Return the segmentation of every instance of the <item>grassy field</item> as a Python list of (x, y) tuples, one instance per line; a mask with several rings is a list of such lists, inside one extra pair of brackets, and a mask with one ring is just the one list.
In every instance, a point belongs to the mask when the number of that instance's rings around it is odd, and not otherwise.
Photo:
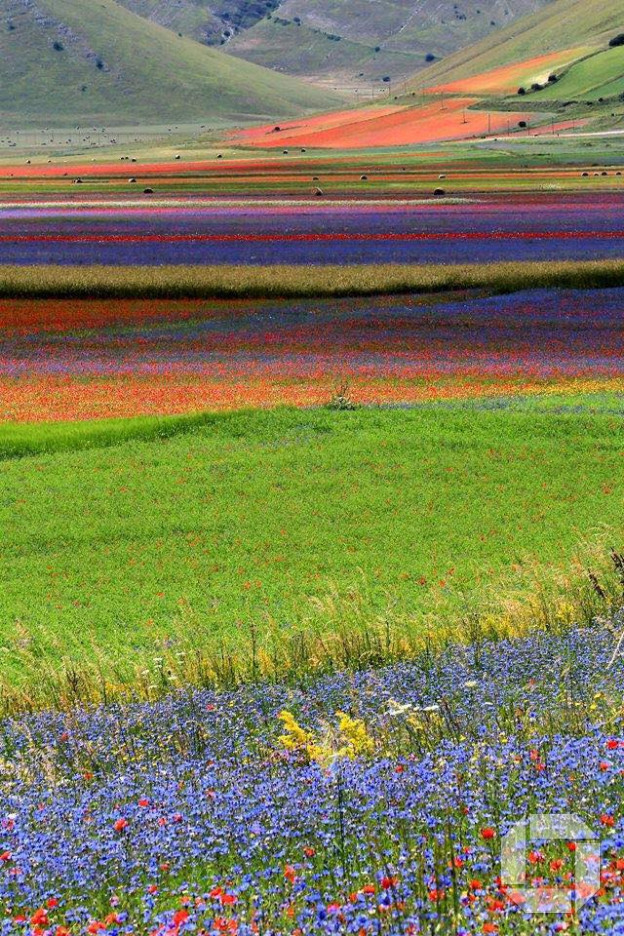
[(109, 267), (105, 266), (0, 266), (0, 297), (7, 298), (217, 298), (279, 298), (384, 295), (420, 292), (425, 293), (445, 292), (457, 289), (484, 289), (493, 294), (548, 287), (590, 289), (621, 285), (624, 274), (624, 261), (599, 261), (581, 262), (515, 262), (490, 264), (416, 265), (384, 264), (341, 266), (219, 266)]
[(130, 681), (168, 683), (169, 678), (201, 681), (245, 675), (364, 663), (407, 654), (424, 640), (467, 635), (479, 616), (491, 630), (522, 630), (523, 625), (587, 615), (590, 585), (578, 556), (595, 545), (620, 547), (622, 536), (622, 402), (616, 396), (517, 403), (434, 406), (399, 410), (241, 412), (174, 422), (147, 420), (88, 427), (85, 434), (67, 427), (2, 428), (0, 446), (5, 458), (0, 481), (0, 547), (3, 682), (36, 697), (63, 668), (101, 672), (108, 692)]

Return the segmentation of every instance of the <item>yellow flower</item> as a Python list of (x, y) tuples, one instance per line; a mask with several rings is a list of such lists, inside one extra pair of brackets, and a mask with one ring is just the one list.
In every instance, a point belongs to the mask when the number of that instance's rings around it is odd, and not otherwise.
[(278, 717), (283, 723), (286, 734), (280, 736), (279, 740), (283, 747), (288, 750), (301, 750), (306, 749), (313, 739), (309, 732), (305, 731), (297, 722), (292, 713), (285, 710), (278, 714)]
[(365, 755), (373, 753), (374, 749), (374, 741), (369, 735), (363, 721), (358, 719), (351, 718), (348, 714), (341, 712), (336, 713), (339, 720), (339, 731), (345, 743), (340, 750), (342, 755), (352, 759), (360, 755)]

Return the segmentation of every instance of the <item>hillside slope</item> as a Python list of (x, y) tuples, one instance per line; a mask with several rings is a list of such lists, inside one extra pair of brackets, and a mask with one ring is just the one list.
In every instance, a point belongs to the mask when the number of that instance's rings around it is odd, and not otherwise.
[(428, 86), (443, 85), (488, 72), (501, 67), (529, 61), (547, 54), (573, 49), (572, 59), (606, 48), (610, 39), (624, 30), (624, 0), (613, 0), (607, 4), (602, 0), (556, 0), (541, 11), (526, 17), (503, 30), (457, 52), (428, 69), (426, 74), (418, 74), (406, 86), (407, 90)]
[(137, 123), (156, 124), (189, 121), (241, 122), (250, 118), (294, 115), (337, 105), (339, 98), (292, 79), (238, 60), (167, 30), (126, 10), (114, 0), (3, 0), (0, 22), (0, 122), (6, 126), (42, 124), (49, 126)]
[(477, 4), (471, 0), (335, 0), (120, 0), (125, 6), (170, 28), (210, 44), (221, 44), (230, 53), (277, 70), (327, 83), (343, 84), (363, 90), (367, 83), (403, 79), (431, 62), (500, 29), (512, 21), (547, 5), (552, 0), (482, 0)]
[(118, 0), (122, 5), (134, 12), (174, 31), (211, 45), (224, 44), (230, 36), (252, 26), (279, 6), (280, 0)]

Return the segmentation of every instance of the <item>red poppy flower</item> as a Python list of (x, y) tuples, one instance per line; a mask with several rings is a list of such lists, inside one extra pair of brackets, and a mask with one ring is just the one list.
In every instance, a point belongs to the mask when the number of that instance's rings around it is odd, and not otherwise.
[(382, 878), (381, 883), (381, 887), (386, 890), (390, 889), (394, 887), (398, 884), (398, 877), (391, 877), (387, 876)]

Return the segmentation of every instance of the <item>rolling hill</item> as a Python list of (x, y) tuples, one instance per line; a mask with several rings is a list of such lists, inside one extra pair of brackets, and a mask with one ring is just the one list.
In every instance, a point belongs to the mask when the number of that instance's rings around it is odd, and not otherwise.
[(0, 16), (0, 123), (9, 127), (34, 125), (61, 126), (140, 123), (157, 125), (170, 122), (240, 123), (260, 117), (293, 116), (338, 105), (341, 98), (298, 81), (235, 59), (138, 16), (111, 0), (3, 0)]
[(370, 84), (403, 79), (437, 59), (500, 29), (517, 18), (544, 7), (550, 0), (466, 0), (373, 0), (205, 0), (119, 0), (128, 8), (169, 28), (210, 44), (222, 44), (224, 49), (232, 54), (285, 73), (305, 77), (316, 82), (336, 84), (371, 92)]
[[(469, 87), (474, 88), (467, 80), (498, 70), (503, 79), (503, 69), (516, 66), (514, 80), (518, 85), (532, 77), (533, 63), (552, 53), (554, 63), (562, 62), (565, 67), (594, 53), (607, 53), (609, 40), (624, 30), (624, 0), (615, 0), (607, 4), (602, 0), (556, 0), (539, 12), (528, 16), (499, 32), (456, 52), (407, 83), (404, 90), (452, 86), (466, 93)], [(588, 67), (590, 72), (603, 71), (603, 64), (595, 60)], [(557, 98), (563, 92), (555, 87), (548, 89), (548, 97)], [(512, 89), (492, 86), (491, 92), (506, 92)], [(604, 80), (611, 80), (613, 73), (607, 65)], [(612, 55), (610, 61), (617, 71), (617, 57)], [(585, 79), (577, 72), (581, 85)]]

